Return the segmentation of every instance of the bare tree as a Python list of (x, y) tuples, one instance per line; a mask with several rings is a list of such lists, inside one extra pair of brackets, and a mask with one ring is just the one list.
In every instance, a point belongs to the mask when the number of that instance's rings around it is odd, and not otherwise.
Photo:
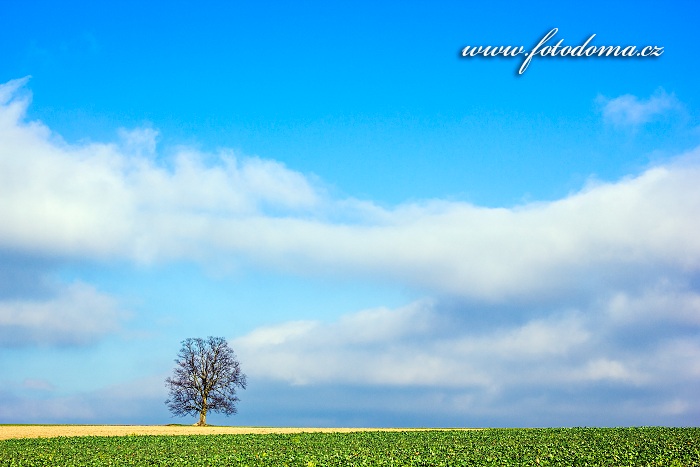
[(172, 378), (167, 378), (165, 382), (170, 391), (169, 398), (165, 402), (172, 413), (179, 416), (200, 414), (198, 425), (205, 426), (207, 411), (222, 412), (228, 416), (237, 413), (236, 404), (240, 399), (236, 396), (236, 387), (246, 389), (246, 376), (242, 373), (234, 352), (223, 337), (210, 337), (205, 340), (201, 338), (189, 338), (183, 341), (178, 356)]

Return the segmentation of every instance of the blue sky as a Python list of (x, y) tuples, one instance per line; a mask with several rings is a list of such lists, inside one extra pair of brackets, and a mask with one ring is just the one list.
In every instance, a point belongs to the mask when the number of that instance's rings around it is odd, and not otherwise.
[[(530, 426), (697, 425), (700, 420), (700, 223), (700, 101), (696, 2), (590, 2), (584, 5), (441, 2), (313, 2), (118, 2), (4, 2), (0, 19), (0, 414), (0, 423), (170, 423), (164, 383), (183, 338), (223, 335), (235, 350), (249, 381), (234, 418), (210, 415), (210, 423), (253, 425), (342, 426)], [(531, 49), (554, 27), (563, 45), (579, 46), (594, 33), (593, 46), (663, 46), (660, 58), (535, 57), (523, 75), (517, 73), (524, 58), (460, 58), (463, 46), (512, 45)]]

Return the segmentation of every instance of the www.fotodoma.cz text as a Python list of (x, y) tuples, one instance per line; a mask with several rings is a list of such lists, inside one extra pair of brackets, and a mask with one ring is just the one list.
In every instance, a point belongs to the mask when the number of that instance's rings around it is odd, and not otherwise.
[(462, 49), (461, 56), (465, 58), (482, 57), (517, 57), (524, 54), (524, 59), (518, 71), (519, 76), (523, 74), (527, 69), (535, 56), (546, 57), (572, 57), (576, 58), (585, 57), (653, 58), (663, 55), (664, 47), (652, 45), (641, 47), (633, 45), (622, 46), (618, 45), (606, 45), (598, 46), (590, 44), (597, 35), (593, 33), (584, 43), (575, 46), (563, 45), (564, 39), (560, 39), (555, 44), (553, 39), (559, 28), (552, 28), (531, 50), (526, 52), (524, 46), (467, 46)]

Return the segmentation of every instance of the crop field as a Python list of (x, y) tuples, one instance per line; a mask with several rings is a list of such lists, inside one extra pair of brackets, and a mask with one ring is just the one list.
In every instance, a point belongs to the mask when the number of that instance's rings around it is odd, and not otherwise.
[(105, 465), (174, 466), (516, 466), (700, 466), (700, 428), (649, 428), (500, 429), (460, 430), (330, 432), (309, 432), (278, 434), (244, 434), (167, 436), (159, 435), (98, 436), (10, 439), (0, 441), (0, 466), (101, 466)]

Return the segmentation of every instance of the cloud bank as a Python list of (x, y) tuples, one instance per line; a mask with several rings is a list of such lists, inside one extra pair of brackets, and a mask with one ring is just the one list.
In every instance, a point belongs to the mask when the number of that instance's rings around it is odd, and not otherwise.
[[(500, 411), (509, 406), (521, 411), (510, 414), (510, 423), (530, 424), (534, 413), (548, 424), (560, 423), (578, 411), (562, 401), (573, 396), (589, 413), (578, 413), (578, 423), (609, 423), (692, 424), (700, 411), (695, 395), (700, 385), (700, 345), (697, 338), (700, 327), (700, 294), (665, 284), (633, 297), (622, 291), (596, 300), (571, 300), (556, 307), (534, 310), (528, 307), (491, 309), (489, 313), (509, 315), (507, 321), (479, 319), (478, 305), (455, 307), (432, 301), (419, 301), (397, 310), (375, 309), (349, 314), (334, 322), (289, 322), (262, 328), (232, 341), (253, 380), (307, 387), (372, 387), (399, 397), (409, 391), (427, 398), (439, 398), (426, 411), (438, 410), (447, 415), (455, 411), (466, 421), (475, 416), (494, 421), (508, 418)], [(368, 409), (366, 400), (359, 400), (357, 410)], [(526, 402), (530, 407), (512, 407)]]
[(18, 347), (38, 345), (84, 345), (94, 343), (102, 337), (120, 329), (121, 322), (128, 317), (127, 313), (121, 311), (112, 297), (99, 292), (91, 286), (81, 283), (73, 283), (60, 289), (56, 296), (45, 299), (16, 299), (0, 301), (0, 347)]
[(206, 154), (182, 147), (166, 160), (153, 155), (155, 131), (141, 130), (123, 133), (124, 144), (110, 143), (65, 144), (41, 123), (23, 121), (29, 99), (18, 95), (24, 80), (4, 84), (0, 90), (0, 248), (49, 256), (129, 260), (148, 263), (185, 259), (206, 262), (221, 260), (244, 261), (292, 272), (351, 275), (403, 282), (435, 292), (494, 301), (549, 295), (579, 293), (663, 271), (672, 276), (697, 270), (700, 264), (699, 211), (700, 150), (695, 150), (669, 165), (653, 167), (636, 176), (611, 183), (598, 183), (558, 201), (495, 209), (457, 202), (427, 201), (384, 209), (365, 201), (331, 199), (303, 175), (276, 162), (253, 158), (240, 159), (231, 153)]

